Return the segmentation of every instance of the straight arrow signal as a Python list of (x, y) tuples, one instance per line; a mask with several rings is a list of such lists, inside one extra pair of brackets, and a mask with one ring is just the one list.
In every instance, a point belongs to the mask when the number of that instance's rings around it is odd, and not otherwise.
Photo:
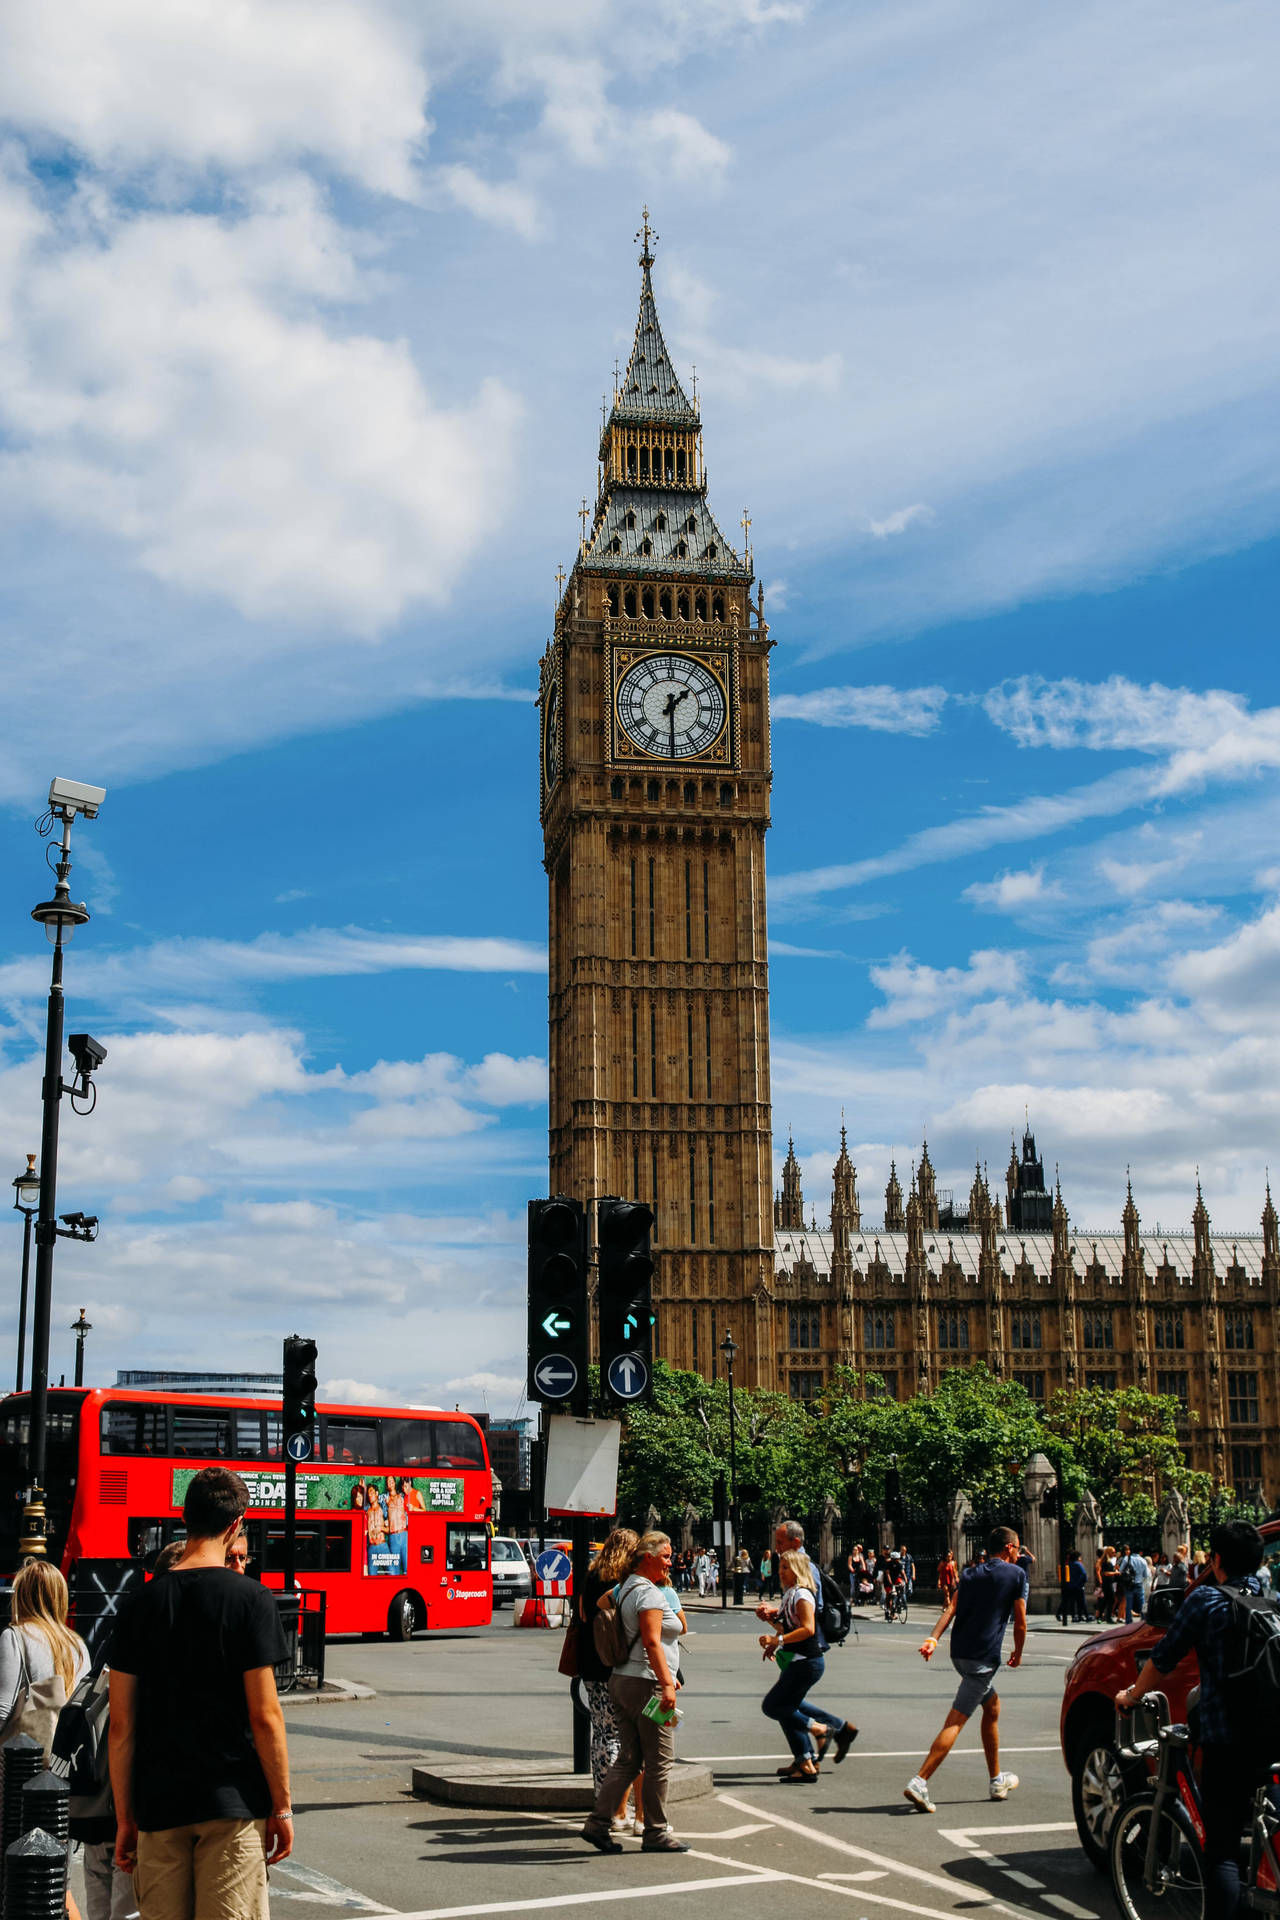
[(623, 1339), (629, 1341), (638, 1329), (639, 1321), (633, 1310), (627, 1314), (623, 1323)]
[(560, 1333), (569, 1331), (572, 1325), (571, 1321), (557, 1315), (554, 1310), (545, 1317), (541, 1324), (543, 1331), (551, 1338), (557, 1338)]

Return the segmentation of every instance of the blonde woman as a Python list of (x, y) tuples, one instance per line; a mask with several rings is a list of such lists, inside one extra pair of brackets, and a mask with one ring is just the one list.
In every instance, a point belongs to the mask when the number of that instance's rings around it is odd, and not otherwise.
[[(615, 1528), (607, 1537), (588, 1572), (576, 1604), (579, 1624), (577, 1651), (578, 1673), (583, 1682), (591, 1724), (590, 1751), (593, 1785), (597, 1790), (617, 1756), (619, 1739), (609, 1688), (611, 1669), (602, 1662), (594, 1644), (593, 1625), (600, 1602), (626, 1575), (639, 1536), (630, 1528)], [(620, 1800), (614, 1819), (615, 1827), (624, 1824), (625, 1792)]]
[(32, 1560), (23, 1566), (13, 1580), (9, 1625), (0, 1638), (0, 1743), (21, 1731), (29, 1731), (44, 1744), (47, 1756), (57, 1712), (89, 1668), (89, 1653), (84, 1643), (67, 1625), (69, 1594), (63, 1575), (45, 1560)]
[[(618, 1754), (600, 1783), (592, 1811), (582, 1830), (582, 1837), (604, 1854), (621, 1852), (609, 1829), (626, 1791), (643, 1767), (645, 1808), (643, 1852), (687, 1852), (666, 1823), (666, 1791), (674, 1754), (674, 1710), (679, 1682), (667, 1653), (680, 1636), (680, 1618), (663, 1603), (662, 1585), (668, 1581), (672, 1551), (669, 1537), (657, 1531), (641, 1535), (630, 1557), (630, 1569), (617, 1594), (617, 1609), (629, 1647), (626, 1659), (613, 1669), (609, 1685), (619, 1739)], [(657, 1721), (647, 1710), (656, 1699)]]
[(792, 1549), (779, 1555), (782, 1598), (771, 1633), (759, 1636), (765, 1660), (775, 1660), (785, 1648), (786, 1665), (762, 1702), (762, 1711), (780, 1723), (794, 1756), (790, 1767), (781, 1771), (780, 1778), (789, 1783), (818, 1778), (818, 1754), (810, 1727), (817, 1726), (823, 1749), (834, 1732), (837, 1761), (844, 1759), (859, 1730), (851, 1723), (812, 1704), (806, 1695), (824, 1675), (823, 1644), (816, 1632), (816, 1591), (808, 1556), (803, 1550)]

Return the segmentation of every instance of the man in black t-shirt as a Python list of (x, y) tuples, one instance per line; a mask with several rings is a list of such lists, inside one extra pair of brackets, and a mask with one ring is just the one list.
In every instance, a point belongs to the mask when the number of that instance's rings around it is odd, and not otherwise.
[(274, 1599), (257, 1583), (229, 1570), (223, 1562), (248, 1505), (248, 1490), (238, 1473), (213, 1466), (193, 1476), (184, 1501), (187, 1547), (166, 1577), (147, 1586), (120, 1620), (110, 1647), (110, 1765), (117, 1820), (116, 1864), (134, 1873), (141, 1920), (195, 1920), (196, 1913), (224, 1920), (268, 1920), (266, 1865), (290, 1854), (293, 1831), (285, 1731), (272, 1668), (287, 1655)]
[(1015, 1642), (1007, 1664), (1014, 1669), (1020, 1664), (1026, 1633), (1027, 1576), (1018, 1564), (1020, 1539), (1013, 1529), (998, 1526), (988, 1537), (986, 1561), (965, 1569), (934, 1630), (919, 1649), (926, 1662), (930, 1660), (943, 1633), (952, 1625), (951, 1659), (960, 1681), (951, 1709), (920, 1770), (904, 1790), (904, 1797), (922, 1812), (937, 1812), (926, 1784), (949, 1753), (969, 1717), (978, 1706), (982, 1707), (981, 1738), (989, 1773), (989, 1797), (1001, 1801), (1019, 1785), (1017, 1775), (1000, 1770), (998, 1730), (999, 1701), (993, 1684), (1001, 1662), (1003, 1634), (1012, 1615)]

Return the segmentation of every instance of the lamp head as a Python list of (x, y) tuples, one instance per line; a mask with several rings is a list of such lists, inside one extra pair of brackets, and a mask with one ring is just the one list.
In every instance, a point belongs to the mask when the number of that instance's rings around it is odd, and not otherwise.
[(35, 1170), (36, 1154), (28, 1154), (27, 1159), (27, 1170), (14, 1178), (13, 1184), (15, 1191), (15, 1209), (29, 1213), (38, 1210), (40, 1189), (40, 1176)]

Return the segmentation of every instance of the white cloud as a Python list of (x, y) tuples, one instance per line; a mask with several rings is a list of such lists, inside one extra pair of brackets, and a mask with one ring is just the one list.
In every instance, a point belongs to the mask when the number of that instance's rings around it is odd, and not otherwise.
[(782, 941), (771, 939), (767, 942), (770, 957), (828, 959), (842, 959), (847, 957), (837, 950), (823, 949), (797, 945)]
[(1039, 866), (1028, 870), (1004, 872), (991, 882), (974, 883), (964, 889), (963, 897), (988, 910), (1003, 912), (1015, 912), (1057, 896), (1058, 889), (1045, 884), (1043, 867)]
[(5, 13), (5, 56), (0, 65), (0, 113), (19, 127), (68, 141), (102, 168), (127, 169), (179, 164), (195, 169), (251, 169), (314, 156), (377, 192), (411, 196), (415, 158), (426, 137), (426, 76), (409, 16), (376, 0), (270, 0), (270, 4), (230, 4), (225, 0), (63, 0), (51, 7), (34, 0), (12, 0)]
[[(1244, 697), (1218, 689), (1200, 693), (1155, 683), (1139, 684), (1117, 675), (1101, 683), (1084, 683), (1068, 679), (1051, 682), (1035, 676), (1023, 676), (990, 689), (982, 703), (993, 724), (1010, 733), (1020, 746), (1156, 753), (1195, 748), (1255, 726), (1264, 716), (1249, 716)], [(1268, 720), (1269, 732), (1277, 721)]]
[(350, 237), (333, 222), (313, 184), (295, 175), (259, 190), (243, 217), (157, 213), (125, 214), (81, 200), (88, 231), (77, 243), (32, 252), (15, 306), (14, 335), (0, 354), (10, 446), (0, 465), (0, 490), (14, 508), (39, 506), (66, 525), (99, 528), (123, 543), (147, 572), (173, 586), (229, 603), (250, 618), (321, 622), (365, 636), (377, 632), (416, 600), (443, 601), (484, 527), (502, 488), (519, 410), (515, 397), (493, 379), (463, 404), (433, 405), (405, 343), (328, 328), (327, 309), (355, 295), (361, 279)]
[(830, 727), (863, 727), (879, 731), (924, 735), (937, 729), (949, 694), (943, 687), (931, 686), (901, 689), (885, 685), (829, 687), (801, 694), (772, 694), (769, 707), (773, 719), (799, 719)]
[(918, 502), (892, 512), (879, 519), (873, 518), (868, 521), (868, 530), (875, 539), (882, 540), (901, 534), (914, 523), (932, 520), (933, 512), (926, 504)]
[(510, 181), (495, 183), (484, 180), (470, 167), (459, 163), (440, 168), (437, 177), (449, 195), (460, 207), (497, 226), (507, 228), (527, 240), (537, 239), (542, 231), (542, 219), (535, 196), (517, 183)]
[(1024, 983), (1025, 955), (993, 949), (972, 952), (967, 967), (934, 968), (917, 962), (904, 951), (889, 962), (870, 968), (871, 983), (885, 996), (885, 1005), (873, 1009), (866, 1022), (869, 1029), (883, 1029), (934, 1020), (966, 1002), (1013, 993)]

